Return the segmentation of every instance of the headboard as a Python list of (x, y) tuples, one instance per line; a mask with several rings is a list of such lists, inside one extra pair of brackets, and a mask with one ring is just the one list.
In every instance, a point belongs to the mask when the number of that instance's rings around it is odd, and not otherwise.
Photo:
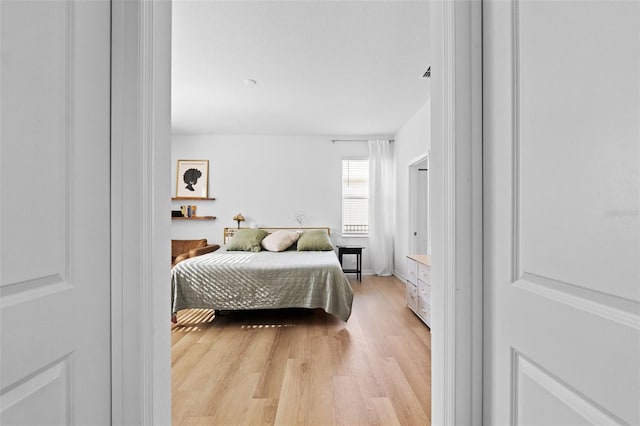
[[(329, 236), (330, 234), (330, 227), (260, 227), (255, 229), (261, 229), (266, 231), (270, 233), (280, 230), (304, 231), (321, 230), (326, 231)], [(238, 230), (238, 228), (228, 228), (224, 228), (224, 234), (223, 241), (226, 245), (229, 241), (235, 234)], [(239, 228), (240, 229), (252, 229), (250, 228)]]

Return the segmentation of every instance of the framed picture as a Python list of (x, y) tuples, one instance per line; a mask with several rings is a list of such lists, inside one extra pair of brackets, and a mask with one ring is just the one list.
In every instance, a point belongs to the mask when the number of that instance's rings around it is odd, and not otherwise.
[(176, 197), (197, 198), (208, 198), (208, 168), (209, 164), (208, 160), (178, 160), (177, 165), (177, 176)]

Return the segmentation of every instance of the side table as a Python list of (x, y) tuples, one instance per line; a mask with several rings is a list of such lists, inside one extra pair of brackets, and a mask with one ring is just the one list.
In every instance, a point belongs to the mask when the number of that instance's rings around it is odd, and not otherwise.
[(338, 255), (339, 261), (342, 266), (343, 255), (348, 254), (352, 254), (356, 255), (356, 269), (345, 269), (342, 267), (344, 273), (355, 273), (358, 281), (361, 281), (362, 259), (362, 251), (364, 248), (363, 246), (345, 245), (337, 245), (338, 251)]

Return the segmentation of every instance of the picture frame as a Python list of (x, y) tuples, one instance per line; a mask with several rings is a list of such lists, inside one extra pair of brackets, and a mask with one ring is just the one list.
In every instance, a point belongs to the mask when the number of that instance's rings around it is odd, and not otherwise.
[(208, 198), (209, 160), (177, 160), (176, 183), (176, 198)]

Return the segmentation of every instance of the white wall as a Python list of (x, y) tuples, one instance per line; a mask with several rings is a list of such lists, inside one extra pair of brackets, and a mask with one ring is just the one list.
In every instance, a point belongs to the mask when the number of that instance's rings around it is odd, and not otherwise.
[[(367, 238), (341, 238), (341, 159), (346, 158), (368, 158), (368, 148), (366, 142), (331, 142), (332, 136), (193, 135), (174, 135), (172, 143), (172, 196), (176, 193), (176, 166), (179, 159), (209, 159), (209, 197), (215, 197), (216, 201), (205, 201), (173, 202), (173, 209), (177, 210), (181, 204), (197, 204), (199, 216), (209, 215), (218, 217), (213, 221), (172, 221), (171, 239), (188, 239), (207, 238), (210, 242), (222, 244), (224, 227), (238, 226), (231, 218), (239, 212), (247, 219), (241, 226), (290, 227), (297, 227), (294, 216), (297, 211), (305, 214), (303, 226), (330, 226), (333, 243), (359, 244), (365, 246), (363, 254), (363, 272), (370, 272)], [(345, 267), (355, 259), (345, 257)]]
[(409, 163), (413, 160), (429, 151), (431, 144), (431, 103), (430, 98), (403, 126), (395, 136), (395, 145), (394, 149), (395, 155), (396, 183), (396, 220), (394, 246), (395, 257), (394, 262), (394, 274), (402, 278), (405, 278), (405, 258), (408, 253), (410, 244), (409, 213)]

